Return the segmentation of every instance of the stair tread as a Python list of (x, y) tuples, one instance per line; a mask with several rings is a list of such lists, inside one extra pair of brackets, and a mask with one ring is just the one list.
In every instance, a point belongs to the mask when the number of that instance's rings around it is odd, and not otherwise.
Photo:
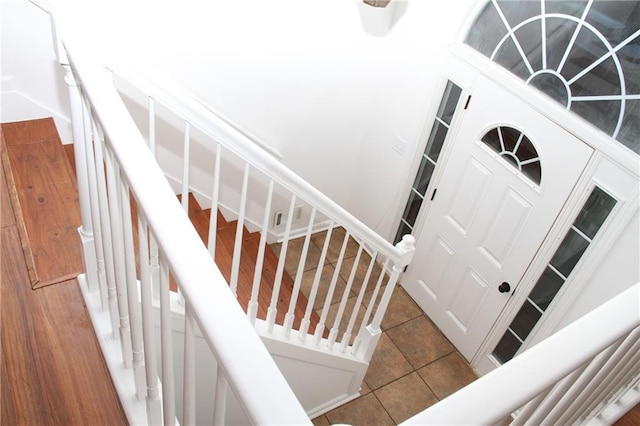
[[(243, 225), (241, 257), (238, 273), (236, 289), (237, 299), (246, 312), (251, 297), (260, 238), (260, 232), (252, 233)], [(230, 283), (231, 277), (236, 234), (238, 226), (238, 220), (227, 221), (218, 209), (216, 241), (216, 253), (215, 260), (225, 279)], [(258, 296), (258, 307), (257, 318), (265, 320), (271, 300), (278, 263), (278, 257), (269, 246), (266, 246)], [(204, 243), (207, 244), (210, 220), (211, 209), (202, 209), (196, 198), (190, 192), (188, 210), (191, 221)], [(293, 291), (294, 281), (285, 271), (282, 277), (280, 292), (277, 303), (276, 323), (283, 324), (285, 315), (289, 309), (289, 305)], [(294, 318), (293, 327), (298, 329), (306, 310), (307, 301), (303, 294), (299, 293), (297, 302), (294, 309)], [(318, 315), (312, 310), (310, 321), (310, 332), (314, 331), (319, 319)]]

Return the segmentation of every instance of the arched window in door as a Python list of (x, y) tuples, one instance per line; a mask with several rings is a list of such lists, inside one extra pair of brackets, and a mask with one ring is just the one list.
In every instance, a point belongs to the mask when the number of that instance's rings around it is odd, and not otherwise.
[(526, 135), (518, 130), (507, 126), (500, 126), (492, 129), (485, 134), (481, 139), (483, 143), (489, 147), (508, 163), (533, 182), (539, 186), (542, 178), (542, 172), (540, 160), (538, 153), (534, 145)]
[(640, 1), (582, 0), (558, 0), (516, 1), (490, 0), (478, 16), (466, 36), (465, 43), (507, 69), (530, 85), (538, 89), (605, 132), (640, 155), (640, 44)]

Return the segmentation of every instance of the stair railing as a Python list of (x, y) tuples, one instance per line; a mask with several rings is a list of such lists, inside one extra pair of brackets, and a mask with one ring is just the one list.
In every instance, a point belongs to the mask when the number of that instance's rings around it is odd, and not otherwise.
[(405, 421), (404, 425), (441, 424), (549, 424), (612, 424), (622, 414), (637, 404), (640, 399), (640, 287), (639, 283), (511, 360), (435, 405)]
[[(82, 227), (86, 273), (79, 277), (83, 294), (108, 366), (129, 421), (133, 424), (196, 424), (204, 421), (196, 417), (196, 401), (210, 396), (196, 394), (195, 334), (201, 333), (214, 359), (210, 367), (217, 372), (215, 390), (209, 400), (211, 417), (206, 423), (223, 424), (230, 422), (226, 410), (228, 398), (233, 395), (241, 407), (245, 421), (254, 424), (310, 424), (309, 419), (265, 347), (229, 290), (228, 286), (190, 222), (114, 87), (109, 74), (92, 56), (92, 52), (62, 19), (55, 17), (59, 59), (66, 71), (72, 105), (77, 161), (79, 186), (83, 187), (80, 201), (86, 222)], [(174, 317), (179, 302), (184, 313), (184, 342), (175, 341)], [(169, 289), (173, 280), (180, 289), (183, 299)], [(175, 354), (184, 354), (184, 363), (176, 363)], [(184, 377), (183, 383), (176, 383), (175, 377)], [(154, 297), (159, 300), (159, 309), (154, 304)], [(157, 323), (161, 332), (156, 335)]]
[[(235, 245), (226, 248), (233, 260), (228, 280), (233, 293), (243, 292), (251, 294), (248, 301), (241, 301), (251, 322), (260, 330), (287, 341), (349, 356), (368, 362), (380, 336), (380, 326), (399, 276), (411, 260), (415, 250), (413, 237), (408, 236), (395, 246), (390, 243), (283, 165), (273, 153), (266, 151), (184, 90), (165, 78), (145, 71), (144, 75), (121, 66), (109, 64), (116, 84), (141, 129), (146, 132), (148, 143), (183, 202), (183, 209), (189, 210), (189, 193), (195, 193), (200, 203), (211, 209), (206, 245), (214, 259), (225, 251), (218, 247), (218, 209), (228, 218), (235, 219)], [(265, 253), (276, 249), (278, 261), (274, 276), (266, 277)], [(248, 278), (240, 262), (248, 250), (258, 254), (256, 264), (251, 266), (252, 277)], [(269, 299), (268, 307), (261, 306), (259, 300)], [(280, 241), (278, 246), (268, 244), (274, 240)]]

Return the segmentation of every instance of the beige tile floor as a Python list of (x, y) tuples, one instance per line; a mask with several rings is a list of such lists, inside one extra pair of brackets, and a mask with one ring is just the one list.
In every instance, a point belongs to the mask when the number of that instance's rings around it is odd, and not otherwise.
[[(383, 332), (362, 385), (361, 396), (313, 420), (315, 425), (345, 424), (358, 425), (395, 425), (430, 406), (473, 381), (477, 376), (462, 357), (402, 288), (399, 284), (395, 290), (381, 326)], [(333, 232), (326, 260), (323, 267), (319, 296), (313, 304), (319, 315), (326, 295), (326, 288), (335, 268), (345, 231), (339, 228)], [(314, 234), (310, 244), (302, 280), (302, 291), (308, 298), (325, 237), (325, 233)], [(345, 289), (357, 251), (357, 243), (349, 241), (330, 311), (334, 316)], [(286, 270), (295, 277), (304, 239), (300, 238), (289, 242)], [(364, 255), (350, 291), (347, 314), (355, 306), (357, 295), (367, 268), (365, 264), (370, 258)], [(365, 295), (362, 308), (359, 312), (363, 313), (369, 297)], [(276, 244), (272, 246), (279, 253), (280, 245)], [(374, 274), (379, 274), (379, 268)]]

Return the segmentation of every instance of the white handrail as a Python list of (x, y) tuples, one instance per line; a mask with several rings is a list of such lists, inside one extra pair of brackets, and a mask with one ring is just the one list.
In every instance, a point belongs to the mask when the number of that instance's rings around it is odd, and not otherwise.
[[(103, 130), (113, 155), (138, 203), (138, 208), (144, 215), (159, 247), (181, 287), (182, 293), (204, 337), (223, 370), (228, 384), (240, 401), (251, 422), (257, 424), (309, 424), (309, 419), (230, 291), (224, 279), (189, 221), (137, 128), (104, 69), (96, 61), (92, 61), (92, 51), (81, 43), (81, 39), (66, 31), (70, 28), (56, 15), (58, 33), (66, 50), (67, 57), (86, 97), (90, 102), (93, 115)], [(200, 285), (204, 281), (208, 282), (206, 286)]]
[[(628, 336), (640, 327), (640, 282), (632, 287), (518, 356), (435, 405), (407, 420), (403, 425), (442, 424), (502, 424), (508, 416), (582, 366), (592, 361), (596, 356), (619, 340)], [(636, 365), (635, 376), (640, 375)]]
[[(370, 248), (390, 258), (393, 264), (407, 265), (410, 261), (414, 251), (406, 252), (396, 247), (367, 226), (285, 166), (267, 151), (256, 149), (256, 143), (188, 94), (180, 87), (168, 79), (155, 75), (151, 79), (122, 65), (109, 63), (109, 69), (133, 86), (182, 117), (189, 117), (190, 123), (229, 151), (246, 160), (252, 167), (273, 178), (275, 182), (309, 204), (347, 229), (356, 236), (366, 241)], [(145, 71), (146, 75), (153, 74)]]

